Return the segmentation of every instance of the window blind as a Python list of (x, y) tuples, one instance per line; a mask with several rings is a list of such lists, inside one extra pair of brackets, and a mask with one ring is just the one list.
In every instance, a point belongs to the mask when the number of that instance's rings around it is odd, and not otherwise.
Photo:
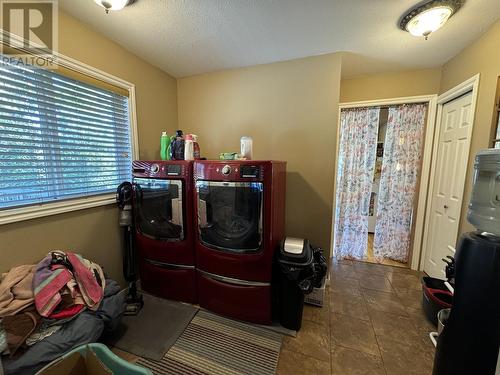
[(0, 64), (0, 209), (46, 203), (113, 192), (122, 181), (131, 180), (131, 163), (132, 159), (128, 102), (128, 97), (59, 74), (52, 71), (27, 67), (13, 67)]

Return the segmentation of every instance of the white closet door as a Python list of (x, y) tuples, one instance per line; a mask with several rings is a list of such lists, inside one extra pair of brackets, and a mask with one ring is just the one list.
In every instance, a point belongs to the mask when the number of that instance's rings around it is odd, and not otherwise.
[(441, 126), (438, 142), (438, 148), (431, 204), (427, 239), (426, 244), (426, 256), (424, 269), (430, 276), (445, 279), (443, 258), (449, 255), (454, 256), (461, 213), (461, 208), (465, 182), (471, 134), (470, 129), (473, 123), (472, 98), (471, 92), (445, 104), (442, 109)]

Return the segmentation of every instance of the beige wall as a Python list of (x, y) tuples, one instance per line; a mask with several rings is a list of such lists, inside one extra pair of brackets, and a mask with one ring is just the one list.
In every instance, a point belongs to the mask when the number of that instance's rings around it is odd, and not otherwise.
[[(60, 12), (59, 25), (59, 51), (66, 55), (126, 80), (136, 85), (137, 107), (140, 157), (144, 159), (157, 157), (159, 150), (159, 139), (161, 131), (166, 128), (174, 130), (177, 126), (177, 111), (176, 80), (159, 69), (147, 63), (115, 43), (91, 30), (72, 17)], [(117, 209), (113, 205), (85, 210), (0, 226), (0, 272), (18, 264), (36, 262), (50, 250), (63, 249), (79, 252), (103, 265), (112, 277), (121, 280), (121, 253), (120, 235), (117, 223)]]
[(203, 156), (217, 159), (219, 152), (239, 152), (239, 138), (246, 134), (254, 139), (254, 159), (275, 159), (287, 161), (287, 235), (309, 238), (313, 243), (329, 250), (330, 246), (335, 144), (340, 81), (340, 54), (326, 55), (201, 75), (178, 80), (178, 103), (179, 127), (186, 131), (198, 134)]
[(462, 215), (460, 227), (460, 233), (470, 231), (473, 227), (466, 221), (467, 207), (470, 197), (472, 182), (473, 161), (476, 153), (481, 149), (491, 147), (491, 135), (497, 80), (500, 75), (500, 20), (478, 40), (449, 61), (442, 67), (441, 94), (480, 72), (480, 80), (474, 127), (467, 173), (466, 187), (462, 209)]
[(435, 68), (433, 69), (413, 70), (407, 71), (366, 75), (355, 77), (348, 79), (342, 79), (341, 83), (340, 102), (347, 102), (371, 100), (434, 94), (439, 92), (441, 76), (441, 68)]

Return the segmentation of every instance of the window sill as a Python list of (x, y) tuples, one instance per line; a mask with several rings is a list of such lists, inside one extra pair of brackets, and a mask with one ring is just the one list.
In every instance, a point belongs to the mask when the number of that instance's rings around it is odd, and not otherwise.
[(8, 224), (43, 217), (69, 212), (101, 206), (111, 204), (116, 202), (115, 194), (111, 194), (113, 193), (91, 197), (74, 199), (60, 202), (48, 203), (18, 208), (6, 209), (0, 212), (0, 225)]

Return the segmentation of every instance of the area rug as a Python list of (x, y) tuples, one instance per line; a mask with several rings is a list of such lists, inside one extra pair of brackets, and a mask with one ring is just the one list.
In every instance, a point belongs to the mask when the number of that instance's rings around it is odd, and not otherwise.
[(108, 345), (139, 356), (155, 360), (161, 360), (167, 351), (176, 341), (186, 328), (197, 312), (197, 308), (191, 305), (178, 302), (161, 299), (147, 294), (143, 294), (144, 302), (144, 306), (137, 316), (123, 316), (119, 325), (112, 335), (105, 338), (104, 342)]
[(160, 361), (153, 361), (141, 357), (136, 363), (148, 368), (155, 374), (211, 374), (224, 375), (247, 374), (271, 375), (275, 373), (277, 365), (283, 336), (267, 329), (232, 320), (201, 310), (192, 320), (177, 341)]

